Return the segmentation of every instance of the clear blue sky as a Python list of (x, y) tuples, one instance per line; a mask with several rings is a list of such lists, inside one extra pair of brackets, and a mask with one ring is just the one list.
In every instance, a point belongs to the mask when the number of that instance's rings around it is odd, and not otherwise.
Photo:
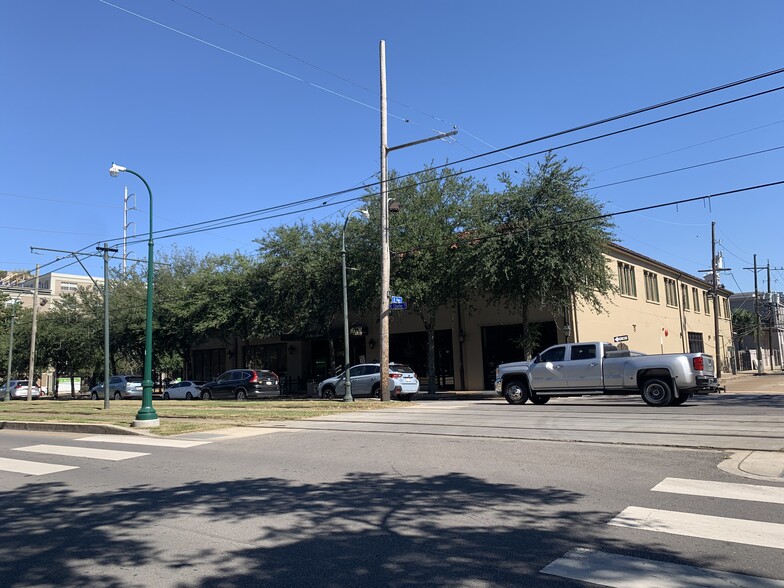
[[(129, 215), (140, 235), (148, 229), (148, 199), (143, 184), (128, 174), (112, 179), (107, 172), (112, 161), (140, 172), (153, 188), (156, 230), (267, 208), (359, 185), (379, 171), (379, 40), (386, 40), (390, 146), (460, 127), (456, 142), (436, 142), (391, 153), (389, 166), (401, 172), (460, 159), (782, 67), (784, 4), (778, 1), (543, 2), (521, 1), (281, 2), (181, 0), (0, 0), (0, 47), (2, 66), (0, 157), (0, 269), (30, 269), (53, 260), (57, 254), (31, 255), (30, 246), (67, 250), (94, 249), (94, 242), (122, 237), (123, 187), (139, 195), (138, 209)], [(611, 212), (784, 180), (784, 149), (613, 186), (607, 184), (784, 146), (784, 90), (558, 152), (586, 169), (596, 198)], [(625, 246), (694, 274), (710, 265), (710, 225), (714, 220), (728, 272), (723, 281), (732, 291), (753, 290), (752, 258), (782, 268), (782, 186), (618, 217), (617, 240)], [(193, 246), (198, 252), (255, 251), (254, 240), (268, 227), (305, 218), (341, 218), (352, 204), (333, 205), (342, 195), (316, 210), (219, 230), (156, 240), (156, 250)], [(463, 169), (491, 163), (783, 85), (784, 75), (777, 76), (623, 121), (462, 164)], [(473, 174), (493, 184), (498, 171), (523, 170), (528, 160), (507, 163)], [(784, 290), (784, 271), (773, 271), (772, 289)], [(83, 274), (81, 268), (60, 263), (45, 268)], [(142, 242), (131, 247), (136, 258), (147, 255)], [(85, 264), (100, 275), (100, 263), (94, 259)], [(765, 272), (759, 272), (761, 290), (766, 288)]]

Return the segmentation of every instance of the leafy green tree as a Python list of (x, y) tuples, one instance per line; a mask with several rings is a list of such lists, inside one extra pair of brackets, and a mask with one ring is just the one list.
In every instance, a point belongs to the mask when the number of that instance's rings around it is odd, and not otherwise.
[(523, 321), (522, 350), (528, 357), (537, 346), (536, 336), (528, 325), (529, 309), (537, 305), (559, 314), (571, 306), (572, 297), (600, 312), (604, 295), (613, 289), (612, 275), (603, 254), (611, 236), (612, 223), (602, 216), (602, 206), (586, 193), (586, 182), (580, 168), (568, 166), (566, 161), (551, 153), (529, 170), (518, 184), (507, 174), (500, 175), (503, 191), (483, 198), (474, 208), (477, 232), (482, 236), (476, 247), (481, 262), (476, 277), (481, 280), (490, 302), (503, 303), (521, 314)]
[(756, 334), (757, 322), (755, 314), (745, 309), (739, 308), (732, 311), (732, 325), (733, 337), (736, 349), (740, 348), (745, 337)]
[(469, 299), (469, 293), (474, 285), (469, 277), (474, 272), (475, 252), (466, 244), (465, 237), (469, 213), (475, 201), (487, 192), (487, 187), (470, 177), (457, 175), (452, 168), (431, 169), (427, 168), (419, 173), (399, 179), (393, 175), (389, 184), (391, 196), (400, 204), (400, 212), (391, 215), (392, 281), (393, 292), (404, 296), (410, 308), (421, 319), (427, 334), (427, 354), (428, 392), (437, 392), (437, 376), (435, 368), (435, 330), (437, 313)]
[(333, 223), (314, 223), (310, 225), (302, 224), (275, 227), (257, 241), (264, 274), (272, 291), (270, 314), (266, 320), (267, 328), (272, 329), (276, 327), (281, 334), (312, 335), (322, 335), (328, 338), (331, 370), (335, 369), (335, 343), (330, 332), (330, 327), (340, 312), (342, 303), (342, 283), (340, 259), (340, 229)]

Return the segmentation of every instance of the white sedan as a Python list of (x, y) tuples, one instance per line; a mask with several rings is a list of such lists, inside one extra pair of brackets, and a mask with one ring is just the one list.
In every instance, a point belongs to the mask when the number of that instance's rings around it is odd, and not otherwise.
[(163, 399), (184, 399), (188, 400), (199, 399), (201, 395), (201, 389), (205, 381), (200, 381), (187, 380), (172, 384), (163, 392)]

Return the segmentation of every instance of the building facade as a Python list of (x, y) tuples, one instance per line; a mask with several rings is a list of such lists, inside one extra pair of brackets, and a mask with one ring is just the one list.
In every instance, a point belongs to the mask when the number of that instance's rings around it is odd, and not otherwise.
[[(618, 245), (610, 245), (604, 256), (616, 280), (616, 289), (605, 298), (602, 312), (597, 312), (575, 300), (568, 309), (530, 308), (528, 321), (536, 325), (540, 349), (567, 341), (618, 341), (619, 346), (650, 354), (665, 353), (704, 352), (714, 356), (723, 372), (731, 369), (732, 348), (730, 292), (719, 286), (715, 308), (712, 285), (704, 280)], [(492, 389), (495, 368), (498, 364), (523, 359), (520, 342), (523, 331), (522, 317), (506, 308), (476, 300), (472, 303), (441, 309), (436, 319), (435, 356), (437, 387), (442, 390), (481, 390)], [(209, 379), (228, 369), (243, 367), (271, 369), (284, 376), (288, 391), (302, 391), (331, 374), (331, 356), (337, 365), (344, 364), (342, 323), (335, 323), (328, 337), (288, 340), (282, 338), (254, 341), (213, 342), (194, 348), (188, 376), (197, 379)], [(393, 311), (390, 321), (390, 360), (410, 364), (421, 379), (423, 390), (427, 388), (427, 335), (419, 318), (411, 311)], [(379, 361), (379, 330), (378, 315), (365, 314), (350, 316), (350, 360), (351, 364)]]

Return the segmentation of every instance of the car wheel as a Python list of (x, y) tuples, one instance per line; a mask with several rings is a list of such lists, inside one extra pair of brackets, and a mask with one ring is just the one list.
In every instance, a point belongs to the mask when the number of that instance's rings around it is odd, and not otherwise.
[(91, 395), (91, 400), (98, 400), (98, 396), (97, 392), (93, 392)]
[(192, 400), (193, 398), (191, 392), (187, 392), (186, 395), (186, 400)]
[(536, 405), (543, 405), (547, 403), (550, 399), (550, 397), (546, 396), (530, 395), (530, 399), (533, 404)]
[(170, 396), (168, 392), (164, 392), (163, 397), (164, 400), (169, 400), (170, 398)]
[(122, 396), (120, 392), (115, 392), (113, 397), (115, 401), (116, 400), (121, 400), (122, 398)]
[(244, 389), (240, 389), (236, 391), (236, 400), (241, 401), (246, 401), (247, 399), (247, 394), (245, 390)]
[(527, 384), (521, 381), (513, 380), (506, 384), (504, 396), (509, 404), (518, 405), (525, 404), (529, 398), (529, 394)]
[(201, 399), (204, 400), (211, 400), (211, 394), (210, 390), (202, 390), (201, 395)]
[(691, 398), (691, 394), (681, 393), (679, 397), (677, 398), (673, 398), (670, 404), (672, 406), (678, 406), (682, 405), (688, 401)]
[(653, 378), (646, 381), (643, 386), (642, 397), (645, 403), (653, 407), (664, 407), (670, 405), (673, 399), (672, 389), (668, 381), (658, 378)]
[(380, 385), (374, 385), (371, 392), (371, 396), (374, 398), (380, 398), (381, 394), (380, 393)]
[(329, 386), (323, 388), (321, 393), (321, 397), (325, 399), (331, 399), (335, 397), (335, 392), (334, 388), (333, 388)]

